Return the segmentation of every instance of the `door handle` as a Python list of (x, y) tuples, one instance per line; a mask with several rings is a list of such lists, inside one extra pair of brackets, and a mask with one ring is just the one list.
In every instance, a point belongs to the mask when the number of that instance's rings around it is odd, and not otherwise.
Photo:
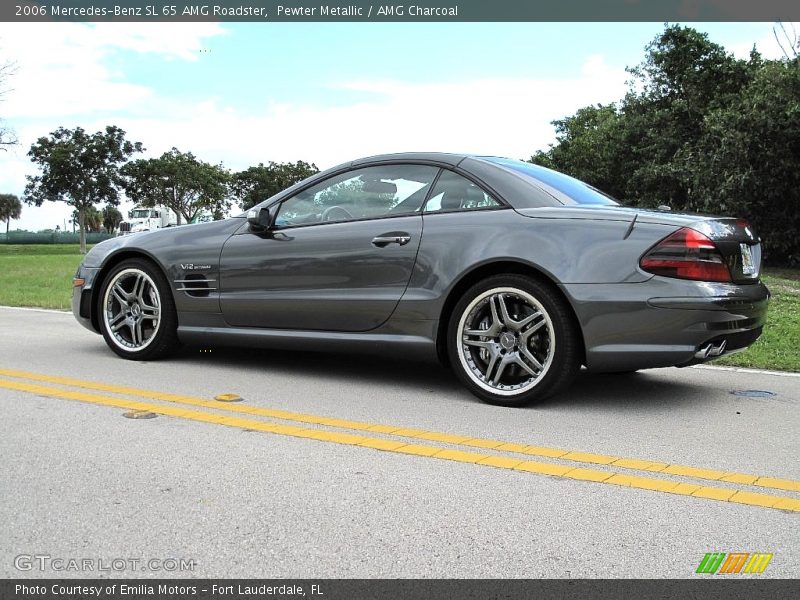
[(377, 247), (385, 247), (390, 244), (395, 243), (401, 246), (405, 245), (410, 242), (411, 236), (407, 234), (391, 234), (389, 235), (383, 235), (373, 238), (371, 243)]

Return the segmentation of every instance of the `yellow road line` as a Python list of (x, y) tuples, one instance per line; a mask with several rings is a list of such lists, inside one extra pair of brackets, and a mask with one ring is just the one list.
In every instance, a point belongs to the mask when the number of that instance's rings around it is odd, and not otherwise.
[(66, 377), (0, 368), (0, 375), (11, 377), (146, 398), (244, 414), (357, 431), (388, 434), (394, 436), (486, 449), (586, 463), (618, 467), (631, 470), (655, 472), (720, 482), (749, 485), (800, 493), (800, 481), (720, 470), (708, 469), (644, 460), (566, 450), (437, 432), (299, 413), (275, 409), (239, 404), (224, 403), (191, 396), (114, 385)]
[(525, 460), (516, 460), (503, 457), (407, 443), (379, 438), (304, 428), (244, 418), (240, 418), (177, 407), (142, 402), (4, 379), (0, 379), (0, 388), (24, 392), (54, 398), (73, 400), (87, 403), (131, 410), (145, 410), (159, 414), (189, 420), (282, 435), (377, 449), (383, 451), (469, 463), (490, 467), (635, 488), (791, 511), (800, 513), (800, 500), (732, 489), (699, 486), (672, 481), (643, 477), (635, 477), (618, 473)]

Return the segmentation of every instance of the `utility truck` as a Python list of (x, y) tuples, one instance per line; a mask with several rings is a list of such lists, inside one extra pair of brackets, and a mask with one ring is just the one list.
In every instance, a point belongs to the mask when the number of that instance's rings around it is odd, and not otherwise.
[(137, 206), (128, 212), (128, 219), (120, 223), (119, 228), (119, 235), (123, 235), (154, 230), (178, 225), (177, 224), (177, 216), (171, 209), (162, 206), (152, 207), (143, 207)]

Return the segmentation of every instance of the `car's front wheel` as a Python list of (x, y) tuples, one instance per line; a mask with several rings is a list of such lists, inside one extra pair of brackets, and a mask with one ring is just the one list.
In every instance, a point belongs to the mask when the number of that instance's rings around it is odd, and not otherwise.
[(133, 360), (151, 360), (167, 355), (178, 346), (177, 329), (177, 317), (173, 300), (166, 280), (161, 272), (150, 263), (141, 259), (130, 259), (122, 262), (113, 268), (105, 278), (98, 296), (98, 319), (103, 337), (110, 348), (121, 357)]
[(507, 406), (520, 406), (539, 401), (560, 391), (570, 384), (580, 367), (581, 356), (579, 336), (568, 306), (550, 286), (534, 279), (518, 275), (499, 275), (488, 278), (469, 289), (457, 303), (450, 317), (447, 345), (450, 361), (460, 380), (479, 398), (489, 403)]

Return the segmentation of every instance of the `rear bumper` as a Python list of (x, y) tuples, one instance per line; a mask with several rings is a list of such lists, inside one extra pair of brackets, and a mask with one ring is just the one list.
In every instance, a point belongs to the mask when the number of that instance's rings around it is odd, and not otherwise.
[(646, 282), (626, 284), (573, 284), (561, 286), (574, 308), (583, 330), (587, 368), (594, 371), (615, 371), (672, 366), (686, 366), (710, 360), (749, 347), (760, 335), (766, 319), (770, 291), (761, 283), (741, 285), (686, 281), (654, 277)]

